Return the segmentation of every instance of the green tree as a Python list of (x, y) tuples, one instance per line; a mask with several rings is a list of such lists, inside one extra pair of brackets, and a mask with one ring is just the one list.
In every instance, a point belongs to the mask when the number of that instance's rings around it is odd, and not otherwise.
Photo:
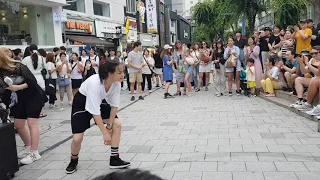
[(248, 26), (249, 34), (253, 34), (255, 28), (255, 24), (256, 16), (265, 10), (265, 1), (263, 0), (227, 0), (227, 1), (229, 5), (227, 6), (231, 6), (235, 7), (234, 12), (238, 17), (243, 17), (247, 20)]
[(308, 1), (309, 0), (272, 0), (271, 3), (271, 7), (272, 9), (275, 13), (275, 23), (283, 27), (287, 27), (289, 25), (297, 25), (300, 19), (301, 19), (300, 14), (301, 14), (307, 10), (307, 6), (310, 5)]

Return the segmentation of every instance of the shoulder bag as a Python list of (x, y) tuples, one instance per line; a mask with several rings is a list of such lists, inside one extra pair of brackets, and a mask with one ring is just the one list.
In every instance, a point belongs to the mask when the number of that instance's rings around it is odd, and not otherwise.
[(228, 58), (226, 62), (226, 68), (232, 68), (237, 66), (237, 57), (233, 52)]
[(46, 75), (47, 75), (47, 71), (44, 64), (43, 57), (42, 59), (42, 68), (41, 73), (44, 79), (45, 79)]

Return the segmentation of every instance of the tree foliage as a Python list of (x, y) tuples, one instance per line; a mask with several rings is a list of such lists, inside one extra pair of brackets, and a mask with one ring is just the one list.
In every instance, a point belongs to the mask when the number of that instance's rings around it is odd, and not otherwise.
[(298, 24), (300, 19), (301, 19), (300, 15), (307, 10), (307, 6), (310, 5), (309, 2), (310, 4), (309, 0), (272, 0), (271, 3), (271, 7), (275, 13), (275, 23), (283, 27), (287, 27), (289, 25), (296, 25)]

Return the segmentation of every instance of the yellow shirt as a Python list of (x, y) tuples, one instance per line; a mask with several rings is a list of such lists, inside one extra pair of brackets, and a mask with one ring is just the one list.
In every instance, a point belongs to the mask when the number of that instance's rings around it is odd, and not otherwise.
[(312, 30), (308, 28), (304, 30), (303, 29), (303, 33), (309, 36), (307, 39), (303, 40), (299, 33), (297, 31), (295, 36), (296, 40), (296, 54), (301, 54), (301, 51), (304, 50), (309, 50), (310, 53), (312, 50), (311, 42)]

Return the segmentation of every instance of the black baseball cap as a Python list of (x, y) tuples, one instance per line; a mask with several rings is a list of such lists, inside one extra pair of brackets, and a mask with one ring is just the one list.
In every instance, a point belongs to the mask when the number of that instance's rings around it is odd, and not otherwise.
[(306, 55), (306, 56), (310, 55), (310, 54), (309, 50), (302, 50), (301, 53), (301, 55)]
[(307, 23), (307, 20), (303, 19), (304, 20), (300, 20), (300, 23), (305, 24), (303, 23)]
[(313, 20), (311, 19), (306, 19), (306, 23), (313, 23)]
[(264, 26), (263, 31), (271, 31), (273, 30), (269, 27), (265, 27)]

